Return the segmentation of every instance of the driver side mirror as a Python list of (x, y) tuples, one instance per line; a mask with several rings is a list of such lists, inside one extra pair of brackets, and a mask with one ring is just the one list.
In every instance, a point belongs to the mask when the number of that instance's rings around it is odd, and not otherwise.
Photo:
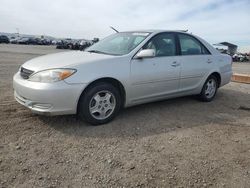
[(144, 49), (139, 52), (138, 53), (136, 56), (137, 59), (148, 58), (156, 57), (155, 56), (156, 53), (154, 49)]

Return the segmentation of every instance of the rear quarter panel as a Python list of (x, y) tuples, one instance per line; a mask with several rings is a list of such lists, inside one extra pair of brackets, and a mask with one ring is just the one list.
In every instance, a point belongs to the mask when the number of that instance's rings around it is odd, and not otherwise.
[(223, 86), (229, 83), (231, 79), (232, 75), (232, 60), (231, 56), (230, 56), (226, 54), (218, 54), (217, 56), (216, 54), (217, 63), (218, 69), (219, 67), (219, 72), (221, 76), (221, 85), (219, 86)]
[(207, 42), (201, 38), (197, 36), (196, 36), (208, 49), (211, 52), (213, 61), (214, 63), (213, 68), (209, 74), (209, 75), (214, 72), (218, 72), (221, 76), (221, 82), (220, 87), (225, 85), (229, 83), (231, 79), (232, 73), (232, 60), (231, 56), (230, 56), (226, 54), (222, 54), (211, 45)]

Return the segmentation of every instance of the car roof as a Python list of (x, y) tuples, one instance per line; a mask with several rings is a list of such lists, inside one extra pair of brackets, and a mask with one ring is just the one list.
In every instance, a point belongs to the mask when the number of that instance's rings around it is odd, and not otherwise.
[(156, 30), (153, 29), (149, 30), (141, 30), (127, 31), (122, 31), (121, 33), (125, 32), (129, 32), (140, 33), (140, 32), (145, 33), (143, 32), (150, 33), (155, 33), (170, 32), (174, 32), (187, 33), (187, 30)]
[(200, 41), (204, 45), (205, 45), (212, 54), (221, 54), (207, 42), (198, 36), (188, 32), (188, 30), (164, 30), (156, 29), (158, 30), (152, 29), (154, 30), (142, 30), (128, 31), (120, 32), (123, 33), (127, 32), (142, 33), (149, 33), (154, 35), (165, 32), (184, 33), (182, 34), (185, 34), (190, 35), (194, 37)]

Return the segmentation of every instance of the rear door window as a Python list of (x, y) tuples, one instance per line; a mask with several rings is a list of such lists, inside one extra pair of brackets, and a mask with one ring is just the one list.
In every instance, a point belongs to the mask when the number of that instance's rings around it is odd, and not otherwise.
[(181, 53), (183, 55), (203, 55), (210, 54), (209, 52), (198, 40), (191, 36), (183, 34), (178, 34), (180, 43)]

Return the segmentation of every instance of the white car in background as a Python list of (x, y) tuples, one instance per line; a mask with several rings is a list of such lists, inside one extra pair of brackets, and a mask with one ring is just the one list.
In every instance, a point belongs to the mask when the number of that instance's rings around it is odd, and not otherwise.
[(13, 82), (16, 100), (36, 113), (48, 115), (78, 114), (81, 118), (94, 125), (106, 123), (112, 120), (117, 114), (121, 108), (164, 99), (189, 95), (199, 95), (202, 101), (211, 102), (216, 94), (218, 88), (230, 82), (232, 71), (232, 60), (230, 56), (220, 53), (205, 41), (197, 36), (192, 35), (185, 32), (175, 31), (156, 31), (142, 31), (122, 32), (114, 34), (106, 38), (95, 44), (83, 52), (81, 51), (65, 52), (47, 55), (33, 59), (23, 64), (18, 72), (14, 75)]

